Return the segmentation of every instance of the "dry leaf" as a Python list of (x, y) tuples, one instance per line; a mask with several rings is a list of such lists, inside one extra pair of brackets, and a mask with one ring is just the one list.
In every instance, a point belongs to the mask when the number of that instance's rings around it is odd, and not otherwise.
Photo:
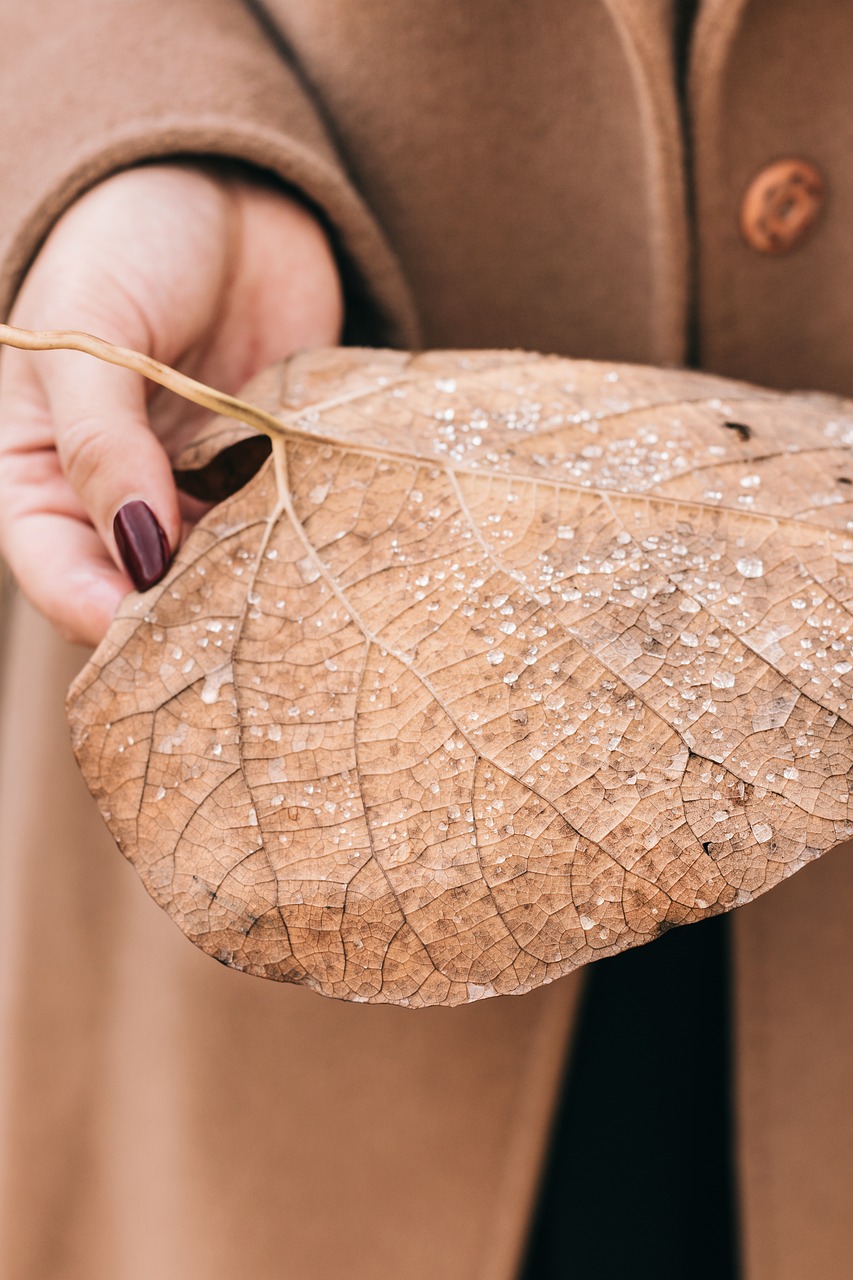
[[(228, 965), (349, 999), (431, 1006), (529, 990), (588, 961), (652, 939), (666, 929), (745, 903), (850, 835), (851, 702), (853, 404), (776, 394), (704, 375), (501, 353), (419, 355), (339, 351), (298, 357), (256, 386), (270, 410), (290, 412), (291, 430), (249, 485), (214, 509), (190, 537), (165, 581), (142, 597), (132, 596), (69, 695), (75, 751), (114, 835), (154, 897), (195, 943)], [(202, 491), (221, 445), (234, 446), (242, 430), (219, 424), (185, 461)]]

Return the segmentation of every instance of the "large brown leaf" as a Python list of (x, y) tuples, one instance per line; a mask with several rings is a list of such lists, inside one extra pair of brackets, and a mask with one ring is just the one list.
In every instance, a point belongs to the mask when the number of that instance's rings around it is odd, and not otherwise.
[[(343, 351), (299, 357), (255, 386), (268, 408), (291, 412), (292, 431), (246, 487), (214, 509), (191, 536), (163, 584), (126, 600), (107, 638), (69, 693), (75, 752), (116, 839), (154, 897), (195, 943), (228, 965), (349, 999), (429, 1006), (529, 990), (591, 960), (652, 939), (666, 929), (746, 903), (851, 834), (853, 515), (853, 406), (826, 398), (782, 396), (703, 375), (505, 353), (420, 355)], [(223, 492), (214, 456), (242, 433), (220, 422), (183, 465)]]

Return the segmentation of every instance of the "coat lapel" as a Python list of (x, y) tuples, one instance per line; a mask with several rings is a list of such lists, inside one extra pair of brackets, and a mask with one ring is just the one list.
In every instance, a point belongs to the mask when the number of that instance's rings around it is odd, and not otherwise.
[(649, 227), (654, 261), (654, 300), (649, 312), (655, 336), (654, 350), (668, 353), (671, 363), (684, 362), (688, 299), (688, 231), (683, 141), (673, 64), (672, 0), (602, 0), (619, 34), (631, 75), (642, 126), (647, 177), (648, 206), (637, 213)]

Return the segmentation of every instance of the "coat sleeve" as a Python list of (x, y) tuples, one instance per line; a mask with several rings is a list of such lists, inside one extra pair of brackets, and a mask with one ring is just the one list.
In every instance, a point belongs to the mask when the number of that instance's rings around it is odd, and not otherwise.
[(416, 320), (399, 264), (374, 219), (347, 178), (319, 112), (303, 88), (287, 52), (243, 0), (0, 0), (0, 315), (6, 315), (24, 274), (55, 219), (88, 187), (123, 167), (155, 158), (204, 155), (237, 158), (274, 174), (313, 205), (327, 227), (337, 251), (348, 298), (348, 336), (391, 345), (416, 346)]

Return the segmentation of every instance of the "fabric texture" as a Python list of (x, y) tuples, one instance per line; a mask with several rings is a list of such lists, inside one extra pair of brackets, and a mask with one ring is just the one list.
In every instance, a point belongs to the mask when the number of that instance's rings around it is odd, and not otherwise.
[[(260, 167), (303, 195), (330, 229), (346, 281), (349, 334), (400, 345), (523, 346), (578, 356), (672, 364), (684, 361), (692, 314), (704, 366), (779, 386), (853, 392), (850, 101), (853, 20), (844, 0), (701, 0), (691, 46), (686, 149), (679, 113), (671, 0), (470, 0), (455, 6), (443, 0), (270, 0), (265, 9), (231, 0), (43, 0), (28, 6), (0, 4), (0, 305), (5, 310), (51, 224), (83, 190), (120, 167), (166, 156), (226, 156)], [(3, 1226), (0, 1275), (15, 1280), (222, 1280), (237, 1272), (262, 1280), (387, 1279), (509, 1280), (518, 1273), (583, 974), (524, 998), (424, 1013), (343, 1005), (227, 972), (192, 950), (151, 902), (113, 847), (77, 775), (66, 744), (61, 695), (85, 655), (64, 645), (15, 596), (4, 620), (0, 730), (0, 1099)], [(847, 1280), (853, 1260), (851, 1075), (853, 1071), (853, 866), (844, 846), (733, 917), (737, 1092), (745, 1280)], [(745, 184), (765, 162), (799, 153), (825, 171), (831, 196), (813, 236), (790, 257), (762, 260), (740, 240), (736, 222)], [(632, 1158), (626, 1100), (625, 1158)]]
[(299, 191), (329, 222), (359, 306), (364, 329), (375, 342), (409, 346), (418, 340), (412, 301), (384, 235), (342, 170), (321, 117), (267, 29), (240, 0), (124, 0), (105, 6), (94, 0), (39, 0), (39, 4), (0, 6), (0, 44), (3, 72), (0, 82), (0, 107), (8, 127), (0, 131), (0, 171), (6, 176), (0, 214), (0, 313), (5, 313), (26, 268), (55, 219), (82, 192), (113, 171), (141, 161), (189, 154), (237, 158), (268, 170)]
[(403, 1275), (431, 1280), (440, 1256), (443, 1274), (461, 1279), (511, 1276), (524, 1240), (579, 983), (574, 978), (523, 999), (489, 1000), (470, 1008), (422, 1011), (352, 1005), (230, 972), (199, 953), (152, 903), (99, 821), (71, 756), (63, 710), (64, 692), (85, 654), (60, 643), (42, 619), (20, 603), (14, 610), (5, 659), (0, 789), (4, 849), (0, 870), (0, 1212), (0, 1275), (11, 1280), (196, 1280), (244, 1275), (264, 1280)]

